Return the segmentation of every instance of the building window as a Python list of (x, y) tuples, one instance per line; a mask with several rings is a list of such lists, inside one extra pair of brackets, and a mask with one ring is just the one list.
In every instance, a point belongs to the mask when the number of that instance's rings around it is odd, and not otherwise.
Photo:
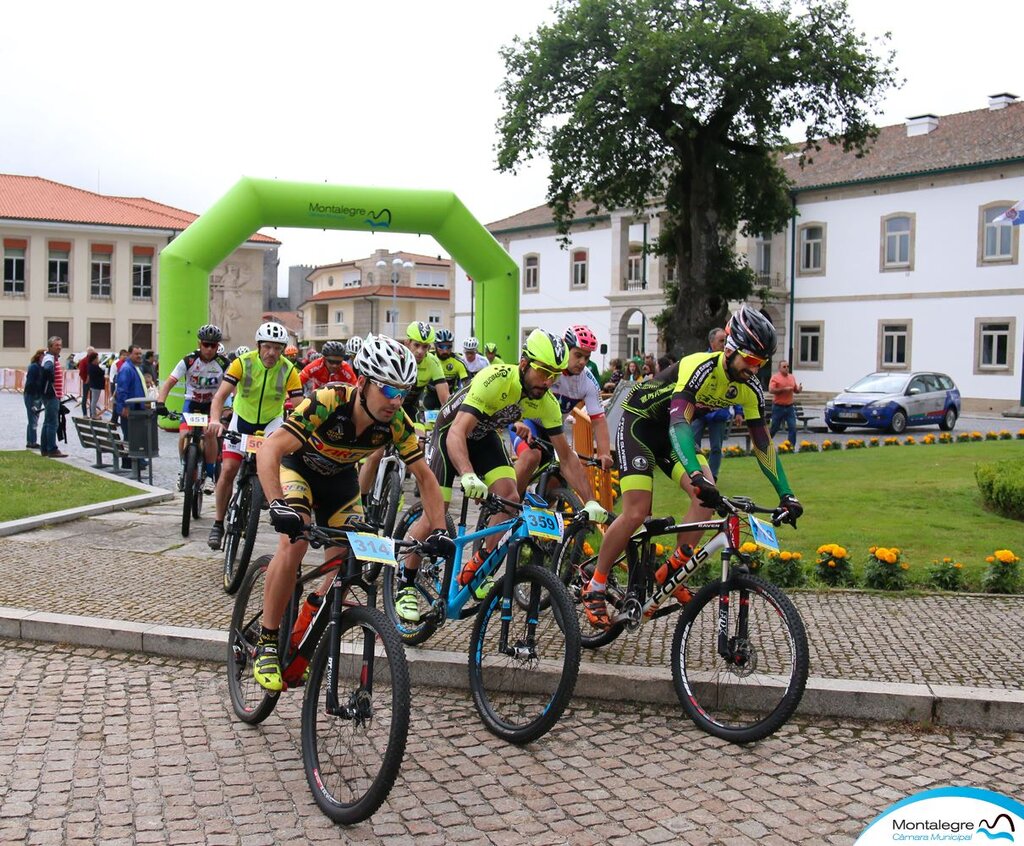
[(108, 322), (92, 322), (89, 326), (89, 344), (98, 350), (108, 350), (112, 349), (112, 324)]
[(3, 320), (3, 347), (9, 349), (24, 349), (26, 346), (26, 320)]
[(523, 285), (524, 292), (536, 292), (539, 288), (539, 256), (535, 254), (524, 256)]
[(583, 289), (587, 288), (588, 280), (588, 250), (574, 250), (572, 254), (572, 274), (571, 287), (574, 289)]
[(3, 254), (3, 292), (7, 295), (24, 295), (26, 290), (25, 284), (26, 280), (26, 257), (27, 241), (22, 239), (5, 239)]
[(345, 288), (360, 287), (361, 277), (360, 271), (356, 270), (357, 271), (347, 271), (343, 273), (342, 280), (342, 287)]
[(90, 297), (100, 299), (110, 299), (112, 292), (112, 245), (104, 245), (94, 244), (91, 249), (91, 270)]
[(400, 322), (399, 309), (393, 309), (389, 308), (386, 310), (385, 323), (390, 324), (396, 324)]
[(646, 281), (644, 277), (645, 264), (642, 246), (630, 244), (630, 252), (627, 259), (627, 270), (624, 290), (630, 291), (637, 290), (642, 290), (646, 288)]
[(521, 332), (520, 349), (526, 345), (526, 341), (529, 335), (538, 327), (530, 326), (528, 327), (522, 327)]
[(914, 246), (914, 227), (916, 215), (901, 212), (882, 217), (881, 267), (881, 271), (894, 270), (913, 270)]
[(826, 265), (826, 226), (822, 223), (807, 223), (798, 228), (799, 256), (799, 271), (801, 275), (824, 275)]
[(978, 318), (975, 322), (975, 374), (993, 373), (1012, 374), (1014, 359), (1013, 345), (1016, 334), (1016, 318)]
[(771, 284), (771, 240), (759, 239), (755, 245), (755, 271), (759, 285), (766, 287)]
[(70, 321), (47, 321), (46, 328), (47, 326), (46, 338), (55, 337), (61, 337), (64, 347), (70, 349), (72, 348), (72, 343), (70, 335)]
[(438, 311), (431, 311), (428, 315), (428, 324), (439, 325), (441, 322), (441, 313)]
[(329, 275), (327, 281), (327, 283), (329, 287), (333, 287), (334, 285), (334, 279), (333, 275)]
[(414, 275), (414, 284), (418, 287), (428, 287), (443, 288), (447, 287), (447, 271), (443, 270), (424, 270), (417, 268)]
[(1000, 201), (982, 206), (979, 211), (978, 265), (993, 264), (1016, 264), (1018, 259), (1019, 236), (1017, 227), (1009, 220), (994, 222), (995, 218), (1003, 214), (1012, 206), (1014, 202)]
[(131, 326), (131, 343), (140, 346), (145, 350), (152, 349), (153, 345), (153, 340), (152, 325), (148, 323), (133, 323)]
[(138, 248), (133, 248), (132, 271), (132, 299), (152, 300), (152, 272), (153, 248)]
[(344, 310), (335, 310), (334, 317), (334, 321), (336, 324), (340, 324), (344, 323)]
[(799, 369), (812, 369), (821, 370), (823, 366), (823, 323), (797, 323), (796, 328), (796, 353), (797, 365)]
[(893, 322), (879, 321), (879, 348), (878, 369), (895, 370), (910, 370), (911, 332), (911, 322)]
[(50, 242), (48, 253), (48, 282), (47, 295), (53, 297), (69, 297), (70, 254), (71, 244), (67, 242)]

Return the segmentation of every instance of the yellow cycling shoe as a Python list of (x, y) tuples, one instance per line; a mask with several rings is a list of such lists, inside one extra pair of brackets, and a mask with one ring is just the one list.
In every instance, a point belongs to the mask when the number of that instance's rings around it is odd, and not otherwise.
[(257, 645), (253, 674), (257, 683), (266, 690), (277, 693), (283, 689), (283, 681), (278, 654), (277, 641), (265, 641), (261, 640)]

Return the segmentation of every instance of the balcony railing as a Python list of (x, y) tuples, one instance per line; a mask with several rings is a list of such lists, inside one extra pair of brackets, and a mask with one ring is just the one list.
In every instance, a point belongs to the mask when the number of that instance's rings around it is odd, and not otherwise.
[(631, 279), (627, 277), (623, 279), (621, 291), (637, 291), (646, 290), (648, 287), (647, 281), (643, 279)]
[(309, 338), (314, 340), (327, 339), (338, 339), (350, 336), (350, 328), (348, 324), (342, 323), (316, 323), (311, 325)]
[(785, 288), (785, 281), (780, 273), (758, 272), (756, 273), (757, 283), (760, 287), (764, 287), (781, 290)]

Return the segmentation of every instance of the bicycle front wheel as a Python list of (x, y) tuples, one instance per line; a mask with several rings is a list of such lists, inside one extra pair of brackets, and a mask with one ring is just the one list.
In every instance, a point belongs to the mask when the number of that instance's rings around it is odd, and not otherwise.
[[(386, 475), (382, 484), (380, 500), (375, 505), (376, 516), (380, 523), (381, 533), (384, 537), (394, 537), (394, 531), (398, 517), (401, 495), (401, 485), (400, 476), (397, 468), (392, 468)], [(380, 573), (382, 565), (378, 564), (370, 564), (365, 567), (364, 575), (368, 581), (375, 581)]]
[[(353, 824), (369, 818), (386, 799), (399, 772), (407, 739), (410, 715), (410, 683), (404, 648), (393, 627), (376, 608), (354, 607), (344, 609), (339, 629), (340, 653), (332, 657), (330, 629), (321, 639), (311, 664), (303, 702), (301, 735), (304, 769), (316, 803), (329, 818), (338, 823)], [(328, 707), (329, 661), (336, 674), (338, 712), (331, 714)]]
[[(748, 574), (736, 573), (730, 577), (726, 606), (719, 603), (720, 580), (705, 585), (683, 608), (674, 634), (671, 654), (673, 681), (684, 710), (701, 729), (718, 738), (740, 744), (760, 740), (775, 732), (791, 717), (803, 696), (809, 669), (809, 652), (804, 625), (792, 601), (776, 586)], [(726, 656), (719, 654), (720, 608), (726, 612)]]
[(248, 514), (244, 526), (238, 563), (238, 567), (243, 573), (248, 566), (259, 529), (264, 501), (264, 496), (261, 484), (255, 474), (249, 477), (248, 483), (250, 488), (249, 507)]
[(240, 564), (239, 555), (242, 539), (242, 528), (248, 519), (251, 497), (251, 489), (247, 484), (242, 486), (234, 493), (228, 508), (224, 528), (224, 550), (223, 587), (226, 593), (232, 594), (237, 590), (245, 575), (245, 567)]
[(193, 516), (199, 516), (194, 513), (194, 501), (196, 493), (196, 486), (195, 481), (199, 466), (199, 451), (192, 443), (186, 447), (183, 475), (183, 495), (181, 529), (182, 537), (188, 537), (190, 533), (190, 523)]
[(262, 556), (254, 562), (244, 583), (236, 596), (228, 637), (227, 668), (229, 694), (234, 712), (243, 721), (250, 724), (258, 724), (267, 718), (276, 706), (279, 696), (264, 689), (253, 678), (253, 668), (257, 642), (260, 635), (265, 579), (272, 556)]
[[(495, 735), (512, 743), (523, 744), (541, 737), (557, 722), (569, 701), (577, 680), (581, 652), (579, 627), (566, 590), (550, 570), (537, 565), (515, 566), (520, 554), (517, 544), (510, 549), (507, 572), (482, 603), (475, 620), (469, 651), (469, 681), (475, 705), (486, 727)], [(522, 590), (529, 599), (525, 608), (513, 600), (504, 612), (508, 616), (507, 637), (503, 636), (504, 583), (514, 573), (514, 591)], [(545, 611), (539, 610), (546, 602), (550, 607)]]

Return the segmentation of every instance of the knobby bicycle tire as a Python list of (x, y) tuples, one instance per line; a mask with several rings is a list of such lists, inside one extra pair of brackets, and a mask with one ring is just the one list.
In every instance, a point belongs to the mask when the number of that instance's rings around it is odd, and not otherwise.
[(181, 529), (182, 537), (188, 537), (190, 533), (190, 522), (193, 517), (199, 517), (194, 512), (194, 500), (196, 493), (196, 486), (195, 481), (199, 459), (198, 448), (190, 442), (186, 447), (183, 474), (183, 495)]
[[(736, 660), (728, 661), (717, 652), (719, 593), (720, 580), (706, 585), (684, 606), (673, 637), (671, 657), (674, 686), (684, 709), (698, 727), (717, 738), (739, 744), (757, 741), (777, 731), (793, 714), (803, 696), (809, 669), (809, 652), (804, 625), (795, 606), (779, 587), (749, 574), (733, 573), (729, 580), (729, 645)], [(747, 611), (747, 634), (741, 639), (738, 628), (740, 610)]]
[[(419, 623), (409, 623), (399, 618), (395, 606), (395, 600), (397, 593), (397, 570), (393, 567), (387, 567), (383, 577), (381, 593), (384, 613), (395, 628), (403, 643), (413, 646), (421, 644), (430, 638), (438, 628), (438, 622), (426, 615), (422, 616)], [(417, 574), (415, 586), (428, 607), (434, 604), (439, 598), (439, 581), (427, 573), (432, 566), (422, 561)], [(410, 527), (419, 517), (422, 512), (422, 504), (418, 503), (407, 509), (398, 522), (395, 531), (395, 539), (404, 539)], [(446, 528), (451, 536), (455, 536), (455, 527), (452, 518), (446, 514)]]
[[(386, 799), (398, 774), (404, 754), (410, 719), (410, 680), (404, 648), (396, 632), (382, 613), (373, 608), (353, 607), (344, 609), (338, 632), (339, 654), (331, 656), (331, 629), (322, 637), (312, 659), (303, 701), (301, 729), (303, 762), (308, 784), (319, 807), (333, 822), (355, 824), (370, 817)], [(330, 715), (326, 708), (326, 670), (329, 658), (337, 672), (338, 705), (351, 711), (348, 715)], [(372, 666), (372, 692), (368, 690), (364, 677), (367, 666)]]
[(229, 595), (235, 593), (245, 576), (245, 567), (241, 566), (239, 553), (242, 542), (242, 528), (249, 515), (249, 502), (252, 490), (248, 485), (244, 483), (233, 495), (228, 507), (224, 528), (224, 549), (223, 588)]
[[(584, 648), (596, 649), (611, 643), (620, 636), (625, 629), (625, 622), (619, 622), (604, 630), (591, 625), (582, 604), (581, 596), (585, 591), (597, 561), (596, 549), (588, 554), (584, 546), (589, 535), (598, 530), (589, 523), (574, 523), (566, 528), (563, 538), (554, 555), (552, 566), (559, 579), (566, 587), (570, 600), (575, 607), (577, 620), (581, 631), (581, 643)], [(615, 577), (614, 570), (609, 574), (606, 591), (610, 615), (615, 609), (615, 598), (625, 593)]]
[(271, 559), (270, 555), (260, 557), (255, 561), (236, 596), (228, 635), (227, 662), (228, 690), (233, 710), (237, 717), (248, 724), (259, 724), (270, 715), (277, 703), (279, 695), (265, 690), (253, 678), (253, 665), (256, 643), (260, 634), (265, 578)]
[[(509, 550), (506, 572), (482, 603), (475, 619), (469, 647), (469, 681), (475, 705), (486, 728), (498, 737), (515, 744), (524, 744), (540, 738), (555, 725), (571, 698), (578, 676), (581, 651), (579, 625), (565, 588), (549, 569), (535, 565), (517, 566), (521, 543), (514, 543)], [(506, 580), (513, 577), (516, 587), (526, 586), (531, 596), (530, 607), (525, 609), (512, 602), (508, 644), (517, 654), (508, 655), (499, 651), (503, 609), (503, 591)], [(544, 593), (551, 595), (548, 611), (538, 611)], [(531, 620), (536, 621), (531, 638)]]
[(264, 501), (264, 496), (261, 484), (257, 476), (253, 474), (248, 481), (250, 487), (249, 508), (247, 516), (243, 526), (243, 532), (238, 567), (243, 573), (248, 566), (251, 557), (262, 516), (262, 509)]
[[(373, 518), (381, 528), (381, 534), (385, 537), (393, 537), (398, 515), (399, 506), (401, 498), (401, 486), (400, 475), (397, 468), (392, 467), (387, 473), (382, 484), (380, 500), (374, 504), (374, 511)], [(364, 572), (367, 580), (372, 581), (376, 580), (379, 575), (383, 565), (377, 563), (367, 564)]]

